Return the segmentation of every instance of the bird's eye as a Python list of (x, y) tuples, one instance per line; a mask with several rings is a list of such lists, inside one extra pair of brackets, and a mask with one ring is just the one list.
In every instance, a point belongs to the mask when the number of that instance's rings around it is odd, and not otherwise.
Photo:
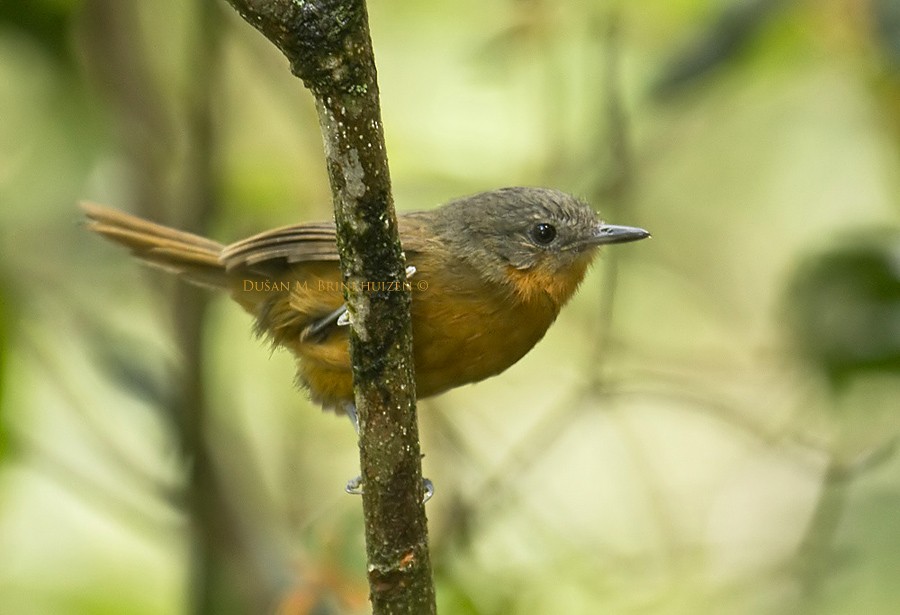
[(546, 246), (552, 242), (557, 236), (557, 229), (551, 224), (542, 222), (534, 225), (531, 230), (531, 237), (537, 244)]

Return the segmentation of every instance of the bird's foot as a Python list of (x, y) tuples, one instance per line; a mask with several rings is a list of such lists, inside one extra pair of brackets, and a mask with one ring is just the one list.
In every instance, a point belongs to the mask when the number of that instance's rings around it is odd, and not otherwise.
[[(352, 495), (362, 495), (364, 491), (363, 480), (361, 476), (357, 476), (348, 481), (345, 487), (345, 492)], [(434, 493), (434, 486), (431, 480), (427, 478), (422, 478), (423, 494), (423, 503), (424, 503), (430, 500)]]
[(352, 495), (363, 495), (363, 480), (361, 474), (348, 481), (345, 487), (345, 492)]

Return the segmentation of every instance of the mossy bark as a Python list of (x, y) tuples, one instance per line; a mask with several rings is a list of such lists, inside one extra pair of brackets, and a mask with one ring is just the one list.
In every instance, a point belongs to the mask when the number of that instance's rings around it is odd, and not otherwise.
[(350, 345), (356, 401), (360, 422), (360, 454), (370, 589), (374, 613), (435, 613), (435, 600), (427, 541), (415, 401), (409, 290), (405, 290), (405, 267), (394, 210), (381, 121), (377, 79), (364, 0), (228, 0), (246, 21), (258, 29), (288, 57), (292, 71), (314, 95), (324, 139), (328, 172), (332, 187), (339, 250), (351, 323)]

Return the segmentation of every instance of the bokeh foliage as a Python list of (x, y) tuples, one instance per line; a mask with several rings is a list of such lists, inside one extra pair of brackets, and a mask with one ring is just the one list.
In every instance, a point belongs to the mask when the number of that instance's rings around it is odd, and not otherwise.
[[(900, 461), (895, 453), (900, 407), (900, 3), (895, 0), (607, 2), (517, 2), (369, 3), (397, 208), (426, 208), (462, 194), (504, 185), (546, 184), (584, 195), (612, 222), (646, 226), (655, 239), (607, 252), (542, 344), (500, 378), (420, 403), (425, 470), (439, 490), (428, 507), (441, 613), (893, 613), (900, 596), (895, 579), (900, 562)], [(291, 613), (367, 612), (360, 506), (340, 488), (358, 470), (355, 438), (345, 422), (321, 414), (294, 388), (291, 359), (252, 338), (249, 318), (224, 298), (200, 299), (86, 234), (74, 204), (86, 197), (230, 241), (276, 225), (331, 215), (313, 103), (278, 52), (219, 1), (44, 0), (0, 6), (0, 286), (0, 604), (14, 613), (116, 613), (251, 612), (263, 605)], [(193, 395), (205, 413), (187, 422), (177, 400)], [(210, 475), (197, 477), (197, 441)]]

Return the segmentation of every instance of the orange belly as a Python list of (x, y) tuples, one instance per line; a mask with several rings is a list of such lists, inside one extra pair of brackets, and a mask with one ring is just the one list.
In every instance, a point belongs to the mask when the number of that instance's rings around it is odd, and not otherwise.
[[(455, 387), (476, 382), (500, 373), (522, 358), (543, 336), (558, 313), (558, 307), (546, 297), (535, 296), (525, 303), (514, 295), (484, 285), (466, 272), (452, 271), (419, 264), (413, 282), (423, 281), (428, 283), (424, 290), (414, 283), (411, 309), (417, 396), (422, 399)], [(298, 356), (298, 378), (309, 389), (312, 399), (326, 407), (338, 407), (353, 400), (352, 380), (346, 327), (337, 327), (325, 339), (315, 342), (287, 339), (282, 341)], [(341, 304), (342, 298), (338, 290), (323, 296), (308, 285), (297, 287), (290, 300), (293, 310), (307, 312), (314, 304), (319, 315), (329, 313)], [(317, 271), (316, 284), (339, 280), (334, 269), (328, 277)]]

